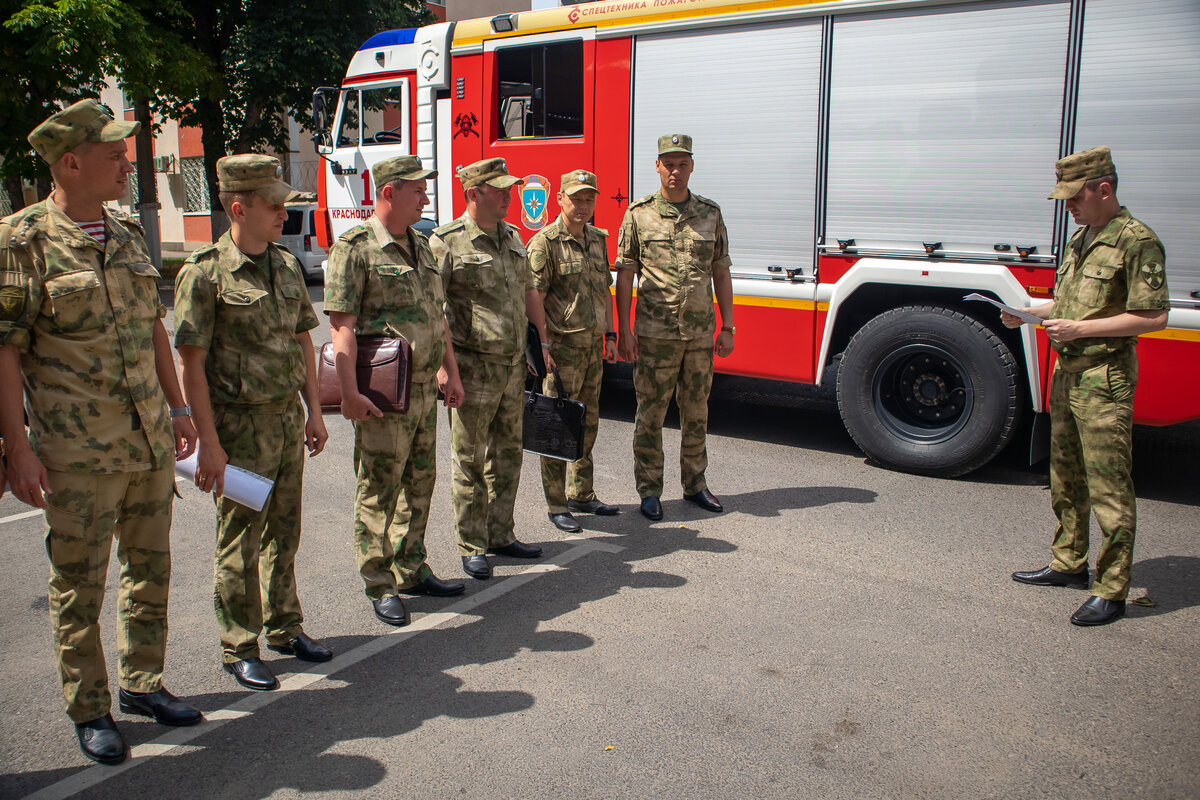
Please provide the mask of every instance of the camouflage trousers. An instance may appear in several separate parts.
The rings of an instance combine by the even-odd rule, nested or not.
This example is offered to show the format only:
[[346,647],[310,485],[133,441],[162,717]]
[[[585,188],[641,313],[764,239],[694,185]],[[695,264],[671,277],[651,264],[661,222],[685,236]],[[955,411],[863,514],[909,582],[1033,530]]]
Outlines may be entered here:
[[297,398],[280,407],[214,406],[214,420],[219,439],[230,463],[276,482],[262,510],[258,512],[224,497],[216,499],[217,523],[214,601],[225,663],[259,657],[258,635],[265,628],[268,644],[285,644],[301,632],[303,618],[297,592],[294,563],[300,540],[304,457],[304,415]]
[[460,552],[464,556],[483,554],[488,548],[507,545],[515,540],[514,510],[522,463],[522,428],[525,366],[524,361],[511,365],[485,360],[476,353],[464,350],[455,354],[464,393],[464,401],[460,408],[450,410],[452,450],[451,497]]
[[436,474],[437,381],[412,382],[409,411],[405,414],[390,414],[355,422],[354,466],[357,479],[354,532],[358,568],[364,581],[367,598],[376,600],[421,583],[433,573],[426,563],[425,532]]
[[1131,474],[1132,405],[1137,379],[1136,353],[1128,357],[1079,372],[1067,372],[1056,367],[1052,375],[1050,391],[1051,433],[1050,473],[1052,506],[1058,521],[1052,545],[1054,570],[1070,573],[1086,568],[1089,549],[1090,516],[1093,511],[1101,531],[1101,542],[1096,565],[1096,577],[1091,590],[1093,594],[1111,600],[1124,600],[1129,590],[1136,524],[1135,494]]
[[688,340],[669,340],[638,337],[638,358],[634,365],[633,374],[637,406],[635,417],[633,447],[635,484],[640,497],[662,496],[664,460],[662,440],[662,427],[673,393],[679,410],[681,434],[680,461],[681,483],[685,494],[694,494],[707,488],[705,473],[708,462],[706,443],[708,404],[713,372],[713,341],[711,337]]
[[[583,456],[570,464],[559,459],[541,457],[541,473],[543,487],[549,514],[568,513],[567,498],[586,502],[594,499],[592,450],[598,433],[598,406],[603,374],[602,350],[594,344],[583,347],[572,347],[559,343],[553,343],[551,355],[556,363],[566,393],[572,398],[585,404]],[[546,375],[542,393],[557,397],[557,387],[552,375]]]
[[51,564],[48,597],[59,672],[68,716],[78,724],[109,714],[111,701],[99,622],[112,543],[116,538],[120,573],[118,596],[118,681],[123,688],[137,692],[154,692],[160,688],[165,655],[169,582],[171,572],[170,537],[174,465],[160,469],[106,474],[77,474],[48,470],[46,550]]

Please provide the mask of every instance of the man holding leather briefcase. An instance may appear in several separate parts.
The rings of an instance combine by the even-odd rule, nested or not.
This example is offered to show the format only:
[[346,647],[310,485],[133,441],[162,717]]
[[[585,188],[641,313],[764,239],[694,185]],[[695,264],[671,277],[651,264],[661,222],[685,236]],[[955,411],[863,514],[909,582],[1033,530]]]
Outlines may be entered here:
[[[326,278],[325,312],[329,314],[344,416],[353,421],[355,430],[354,462],[357,479],[354,532],[358,566],[376,617],[386,624],[404,626],[410,618],[397,592],[449,597],[464,592],[464,584],[439,581],[427,564],[424,537],[435,479],[437,390],[442,390],[447,408],[461,405],[463,393],[443,311],[444,295],[441,275],[426,238],[413,228],[427,205],[426,182],[438,173],[424,169],[418,156],[397,156],[374,164],[371,171],[377,185],[374,215],[343,234],[331,249]],[[359,338],[402,336],[411,346],[409,405],[405,414],[385,413],[360,391],[356,368]]]

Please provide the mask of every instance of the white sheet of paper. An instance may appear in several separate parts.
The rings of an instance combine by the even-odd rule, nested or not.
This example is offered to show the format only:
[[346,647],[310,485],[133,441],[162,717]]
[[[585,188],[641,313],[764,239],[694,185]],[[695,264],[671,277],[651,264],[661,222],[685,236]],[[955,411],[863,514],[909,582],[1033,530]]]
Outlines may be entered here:
[[[224,496],[233,501],[246,506],[256,511],[261,511],[273,487],[273,481],[257,474],[235,466],[227,465],[224,476]],[[194,484],[197,467],[198,454],[194,453],[187,458],[176,462],[175,469],[176,474],[189,480]]]
[[992,298],[976,293],[972,293],[964,296],[964,300],[986,301],[1001,310],[1006,312],[1022,320],[1022,322],[1035,325],[1041,325],[1044,320],[1023,310],[1003,304]]

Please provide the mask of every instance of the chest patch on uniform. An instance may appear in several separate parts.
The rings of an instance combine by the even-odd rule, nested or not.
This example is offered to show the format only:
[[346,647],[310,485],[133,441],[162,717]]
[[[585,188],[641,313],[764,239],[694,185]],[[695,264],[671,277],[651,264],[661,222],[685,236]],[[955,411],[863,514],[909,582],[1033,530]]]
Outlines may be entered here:
[[18,319],[24,310],[25,304],[25,291],[23,287],[13,286],[0,286],[0,320],[11,321]]
[[1165,281],[1165,272],[1163,266],[1157,263],[1152,262],[1142,265],[1140,273],[1146,284],[1152,289],[1156,290],[1162,287]]

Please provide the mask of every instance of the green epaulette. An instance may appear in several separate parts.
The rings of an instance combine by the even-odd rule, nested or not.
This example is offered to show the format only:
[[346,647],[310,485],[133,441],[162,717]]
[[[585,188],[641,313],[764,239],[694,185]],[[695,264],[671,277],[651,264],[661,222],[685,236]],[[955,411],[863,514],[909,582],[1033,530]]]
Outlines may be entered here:
[[655,196],[656,195],[652,194],[643,197],[634,202],[630,203],[629,208],[630,209],[644,205],[653,201]]
[[349,243],[368,232],[368,222],[364,221],[352,227],[338,237],[339,241],[343,241]]
[[440,237],[457,230],[464,228],[465,224],[463,220],[457,219],[447,224],[434,229],[433,234]]
[[1136,218],[1130,218],[1125,227],[1130,233],[1138,239],[1144,241],[1153,241],[1158,239],[1153,230]]

